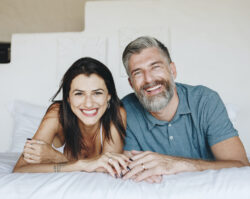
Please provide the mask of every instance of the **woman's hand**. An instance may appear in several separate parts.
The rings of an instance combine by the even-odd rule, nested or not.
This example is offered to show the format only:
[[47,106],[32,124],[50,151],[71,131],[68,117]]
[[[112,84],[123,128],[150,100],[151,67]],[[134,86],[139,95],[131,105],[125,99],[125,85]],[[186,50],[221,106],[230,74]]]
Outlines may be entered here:
[[39,140],[31,139],[33,140],[27,140],[25,144],[23,153],[24,159],[27,163],[31,163],[35,164],[42,163],[52,163],[67,162],[67,160],[65,156],[63,154],[52,148],[52,146],[43,141]]
[[92,172],[106,172],[113,176],[114,177],[123,177],[122,170],[129,170],[128,164],[130,161],[128,157],[122,154],[114,153],[110,152],[106,152],[106,153],[99,156],[95,158],[86,160],[80,160],[82,164],[83,170],[83,171]]

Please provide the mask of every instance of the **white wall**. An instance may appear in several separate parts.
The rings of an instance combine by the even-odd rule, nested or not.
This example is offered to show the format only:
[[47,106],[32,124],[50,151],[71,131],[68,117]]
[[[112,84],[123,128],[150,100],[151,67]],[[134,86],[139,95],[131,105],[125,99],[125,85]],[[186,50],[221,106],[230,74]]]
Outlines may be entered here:
[[[168,29],[170,31],[164,35],[160,33],[161,37],[168,37],[165,42],[170,49],[173,61],[176,63],[178,75],[177,81],[195,85],[201,84],[209,87],[219,92],[219,93],[226,104],[233,104],[238,110],[237,120],[235,125],[246,148],[250,154],[250,131],[248,127],[250,120],[250,94],[249,90],[250,82],[250,27],[249,23],[250,19],[250,1],[246,0],[212,0],[208,1],[202,0],[157,0],[159,1],[107,2],[86,3],[86,13],[85,30],[91,32],[100,32],[109,36],[114,43],[119,42],[120,36],[131,38],[132,34],[137,35],[143,31],[147,35],[150,31],[155,36],[164,29]],[[118,83],[119,87],[127,89],[126,81],[123,77]],[[112,55],[121,59],[121,52],[117,49],[113,48]],[[113,62],[108,65],[113,66]]]
[[55,92],[62,74],[77,57],[88,55],[96,57],[108,65],[114,76],[119,96],[122,97],[131,91],[121,63],[121,54],[126,42],[142,34],[149,34],[155,36],[167,44],[177,67],[178,76],[177,81],[195,85],[202,84],[214,89],[219,92],[224,102],[234,104],[239,109],[235,125],[239,132],[242,140],[249,154],[250,152],[250,137],[248,127],[250,120],[250,94],[248,87],[250,83],[248,76],[250,72],[250,28],[249,24],[250,16],[248,9],[250,5],[249,1],[240,0],[236,1],[223,0],[219,1],[189,0],[144,1],[130,1],[90,2],[86,3],[85,31],[81,33],[30,34],[20,35],[14,35],[12,42],[12,63],[8,65],[0,65],[0,89],[1,93],[0,104],[0,144],[0,151],[6,151],[10,145],[11,137],[11,118],[6,108],[7,104],[14,98],[22,99],[37,104],[49,104],[48,100]]

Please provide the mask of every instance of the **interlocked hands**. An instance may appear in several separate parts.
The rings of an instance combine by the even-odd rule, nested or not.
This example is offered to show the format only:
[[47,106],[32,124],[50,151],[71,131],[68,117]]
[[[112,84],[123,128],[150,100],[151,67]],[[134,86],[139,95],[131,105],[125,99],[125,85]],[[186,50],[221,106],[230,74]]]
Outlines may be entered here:
[[[118,178],[128,179],[132,179],[137,182],[141,181],[145,181],[151,183],[160,183],[162,180],[162,175],[173,174],[178,173],[185,170],[185,164],[178,158],[170,156],[160,154],[148,151],[126,151],[125,154],[121,154],[109,152],[100,155],[94,158],[88,159],[79,160],[79,170],[89,172],[107,172],[112,176]],[[27,140],[23,152],[24,160],[29,163],[54,163],[63,162],[63,158],[67,160],[63,154],[62,155],[60,162],[58,156],[59,152],[55,150],[52,146],[43,141],[32,139],[34,140]]]
[[124,179],[132,179],[138,182],[141,181],[146,181],[152,183],[157,183],[161,182],[162,178],[162,175],[176,174],[185,170],[186,166],[188,163],[186,164],[179,158],[171,156],[161,154],[149,151],[132,151],[126,153],[130,153],[130,157],[133,161],[129,164],[130,171],[125,174]]
[[107,152],[97,157],[92,159],[80,160],[81,161],[83,170],[89,172],[104,172],[104,171],[108,173],[112,176],[117,178],[118,177],[122,178],[123,177],[122,170],[126,170],[128,169],[127,167],[130,161],[128,157],[122,154],[115,153],[109,152]]

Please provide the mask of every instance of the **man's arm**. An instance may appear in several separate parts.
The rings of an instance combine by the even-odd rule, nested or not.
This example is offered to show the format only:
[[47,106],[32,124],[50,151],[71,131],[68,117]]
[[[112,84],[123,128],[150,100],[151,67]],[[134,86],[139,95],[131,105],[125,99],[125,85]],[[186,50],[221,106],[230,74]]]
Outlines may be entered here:
[[137,181],[141,181],[148,178],[149,176],[174,174],[182,172],[186,172],[201,171],[209,169],[218,169],[225,168],[238,167],[249,166],[249,164],[244,147],[239,138],[236,136],[223,141],[216,144],[211,147],[211,149],[216,159],[215,161],[210,161],[194,159],[185,158],[169,156],[147,151],[148,152],[142,152],[132,157],[133,161],[129,166],[132,170],[124,176],[124,179],[133,178],[134,176],[138,176],[134,179]]

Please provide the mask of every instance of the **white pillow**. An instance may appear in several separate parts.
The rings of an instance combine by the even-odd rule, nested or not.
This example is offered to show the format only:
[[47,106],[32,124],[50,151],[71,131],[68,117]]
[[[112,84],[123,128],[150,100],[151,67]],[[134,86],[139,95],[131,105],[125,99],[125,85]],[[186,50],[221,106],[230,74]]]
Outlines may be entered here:
[[9,109],[14,120],[13,134],[12,138],[12,142],[10,150],[12,152],[22,152],[25,143],[27,138],[32,138],[35,133],[36,132],[45,113],[47,109],[47,108],[42,106],[31,104],[30,103],[18,100],[16,100],[11,103]]

